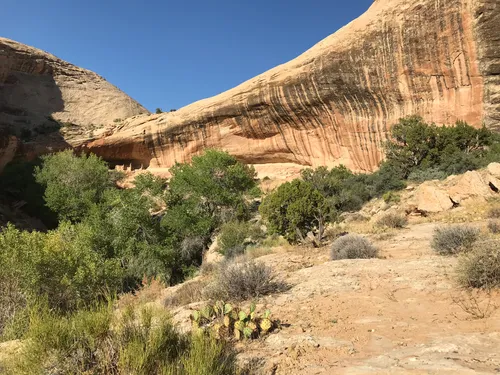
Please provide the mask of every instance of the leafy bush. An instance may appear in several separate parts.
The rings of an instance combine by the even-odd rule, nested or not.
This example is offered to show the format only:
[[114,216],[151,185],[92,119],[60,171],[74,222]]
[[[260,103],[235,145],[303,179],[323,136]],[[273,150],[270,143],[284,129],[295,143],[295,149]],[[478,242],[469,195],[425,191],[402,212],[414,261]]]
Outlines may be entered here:
[[218,238],[218,243],[220,252],[228,257],[232,257],[238,255],[243,254],[248,244],[256,242],[263,237],[263,234],[259,227],[250,223],[233,221],[224,224],[221,228]]
[[74,222],[81,221],[89,212],[93,205],[100,203],[103,195],[104,191],[112,186],[110,175],[107,165],[103,160],[93,155],[88,156],[84,155],[78,157],[70,150],[43,157],[43,166],[35,168],[35,175],[36,181],[46,188],[44,196],[47,206],[52,210],[58,214],[61,220],[69,220]]
[[377,257],[378,253],[378,249],[371,244],[367,239],[359,235],[353,234],[348,234],[341,237],[334,241],[331,247],[331,260],[352,259],[368,259]]
[[492,234],[496,234],[500,233],[500,221],[498,220],[489,220],[487,225],[488,229]]
[[235,357],[234,352],[224,343],[202,335],[190,337],[182,334],[177,331],[166,313],[144,309],[138,313],[131,309],[127,309],[116,318],[111,305],[100,305],[92,309],[80,311],[67,317],[59,317],[46,308],[40,308],[32,313],[28,335],[29,339],[20,354],[7,365],[7,374],[40,374],[53,373],[55,368],[60,375],[109,374],[122,375],[133,374],[142,375],[179,374],[230,375],[236,372]]
[[396,192],[392,191],[389,191],[382,196],[382,197],[385,203],[390,204],[399,203],[401,198],[400,199],[400,195]]
[[213,281],[204,291],[205,296],[210,299],[217,300],[239,301],[257,297],[281,291],[284,287],[283,283],[278,282],[272,269],[262,263],[258,263],[253,261],[225,261],[220,264]]
[[448,175],[445,171],[443,171],[438,168],[429,168],[424,170],[418,169],[414,170],[409,174],[408,179],[410,181],[421,183],[421,182],[433,180],[441,180],[445,179]]
[[20,290],[12,295],[16,298],[19,291],[27,298],[33,300],[46,296],[50,307],[59,311],[66,311],[74,309],[81,305],[89,304],[102,297],[107,293],[119,290],[122,280],[122,269],[119,262],[113,259],[105,259],[85,243],[85,228],[64,223],[58,229],[45,233],[20,231],[9,225],[0,235],[0,279],[10,278],[18,283],[16,287]]
[[399,171],[400,177],[421,181],[425,179],[442,179],[452,174],[457,174],[476,169],[486,165],[493,159],[497,159],[500,155],[497,148],[491,146],[498,142],[499,136],[484,127],[479,129],[470,126],[463,122],[459,121],[454,126],[446,127],[439,127],[435,125],[425,123],[421,117],[411,116],[400,120],[398,124],[394,125],[391,131],[391,138],[386,144],[386,163]]
[[479,229],[464,225],[454,226],[436,228],[433,235],[431,246],[435,251],[441,255],[450,255],[457,254],[464,251],[468,251],[471,247],[479,238],[480,233]]
[[500,241],[487,241],[474,244],[472,250],[460,257],[457,269],[457,275],[459,283],[465,287],[490,289],[500,287]]
[[147,173],[142,173],[136,176],[134,180],[134,185],[137,190],[142,193],[146,192],[154,196],[162,196],[165,191],[167,187],[167,183],[166,179],[156,176],[149,172],[145,172]]
[[162,109],[160,108],[156,108],[155,112],[156,114],[160,114],[163,113]]
[[394,213],[387,213],[382,216],[376,221],[376,225],[381,227],[396,228],[403,228],[408,224],[408,220],[405,215]]
[[296,179],[296,180],[282,184],[271,194],[264,199],[259,209],[263,217],[265,217],[269,224],[268,228],[271,234],[275,233],[280,234],[292,242],[300,241],[303,242],[307,232],[317,229],[318,233],[318,238],[321,239],[326,221],[334,214],[334,209],[318,190],[309,182],[303,181]]

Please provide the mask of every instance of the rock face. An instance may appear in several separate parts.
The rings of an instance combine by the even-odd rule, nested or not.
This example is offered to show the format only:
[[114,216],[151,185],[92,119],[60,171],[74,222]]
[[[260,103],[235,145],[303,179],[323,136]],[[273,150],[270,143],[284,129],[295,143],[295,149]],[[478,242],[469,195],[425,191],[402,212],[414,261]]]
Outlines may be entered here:
[[[141,113],[149,113],[146,109],[97,74],[73,65],[45,52],[5,38],[0,38],[0,168],[13,157],[13,153],[21,147],[23,153],[42,152],[45,147],[60,148],[77,145],[92,137],[107,125],[113,124],[114,119],[123,119]],[[65,129],[60,133],[58,121],[66,123]]]
[[115,129],[113,134],[88,144],[89,149],[116,163],[155,168],[169,167],[176,161],[186,161],[206,147],[222,148],[246,162],[259,165],[275,164],[280,172],[284,166],[311,166],[344,164],[353,170],[368,171],[375,169],[383,156],[381,146],[391,126],[404,116],[417,114],[437,124],[451,124],[458,120],[464,120],[475,126],[485,125],[500,130],[500,0],[376,0],[366,13],[296,58],[217,96],[197,102],[173,113],[136,117],[128,120]]

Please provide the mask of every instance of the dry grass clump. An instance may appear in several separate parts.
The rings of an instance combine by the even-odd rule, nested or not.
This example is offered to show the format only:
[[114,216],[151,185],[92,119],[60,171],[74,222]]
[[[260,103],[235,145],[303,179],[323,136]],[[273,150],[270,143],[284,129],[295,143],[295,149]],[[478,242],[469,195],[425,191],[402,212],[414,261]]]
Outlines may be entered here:
[[499,219],[500,217],[500,206],[494,206],[488,210],[488,218],[497,219]]
[[500,220],[489,220],[487,226],[488,229],[490,233],[495,234],[496,234],[500,233]]
[[496,240],[491,240],[482,242],[476,243],[470,251],[460,257],[456,270],[458,283],[462,286],[469,288],[475,288],[490,289],[500,287],[500,241]]
[[331,246],[331,260],[352,259],[366,259],[378,257],[378,249],[370,243],[368,239],[356,234],[348,234],[337,239]]
[[408,223],[408,219],[404,215],[396,213],[387,213],[379,218],[376,222],[376,225],[380,227],[395,228],[396,228],[400,229],[405,227]]
[[439,255],[452,255],[469,250],[475,242],[479,239],[480,233],[480,229],[465,225],[457,225],[453,226],[436,228],[432,239],[431,246]]
[[183,306],[193,303],[203,301],[203,290],[208,283],[204,280],[195,280],[187,282],[182,285],[170,296],[165,299],[164,303],[166,307]]
[[153,278],[149,280],[145,277],[142,281],[142,285],[140,289],[132,293],[121,294],[118,303],[119,307],[133,306],[137,306],[142,305],[146,303],[155,301],[160,297],[162,292],[166,287],[164,283],[158,279]]
[[262,263],[244,259],[236,259],[222,262],[218,267],[213,280],[205,289],[203,293],[206,298],[215,300],[236,301],[240,301],[258,297],[282,291],[285,289],[285,285],[278,280],[272,268]]

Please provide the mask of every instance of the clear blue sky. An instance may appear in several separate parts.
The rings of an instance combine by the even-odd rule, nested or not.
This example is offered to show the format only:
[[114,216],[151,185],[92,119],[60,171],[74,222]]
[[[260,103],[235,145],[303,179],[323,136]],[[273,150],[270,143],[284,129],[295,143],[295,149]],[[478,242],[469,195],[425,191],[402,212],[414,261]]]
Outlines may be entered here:
[[181,107],[197,100],[218,94],[254,76],[295,57],[361,14],[372,4],[373,0],[314,0],[310,1],[284,0],[193,0],[189,1],[131,0],[3,0],[0,35],[47,51],[67,61],[96,72],[121,89],[152,111],[157,107],[167,110]]

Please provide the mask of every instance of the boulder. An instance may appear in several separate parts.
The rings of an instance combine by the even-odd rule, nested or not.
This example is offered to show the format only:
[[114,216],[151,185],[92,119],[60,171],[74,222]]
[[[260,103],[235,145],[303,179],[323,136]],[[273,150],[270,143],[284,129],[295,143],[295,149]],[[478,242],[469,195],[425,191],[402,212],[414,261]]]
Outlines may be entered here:
[[468,198],[473,197],[481,197],[486,198],[492,195],[492,191],[488,185],[488,180],[483,177],[480,172],[476,171],[469,171],[464,174],[460,176],[453,181],[453,186],[449,187],[447,190],[449,196],[454,202],[459,203]]
[[499,178],[500,176],[500,163],[490,163],[487,168],[487,171],[493,176]]
[[425,182],[418,187],[415,193],[416,207],[418,211],[426,213],[435,213],[445,211],[453,208],[454,204],[450,198],[449,194],[445,190],[441,189],[436,181],[429,181]]

